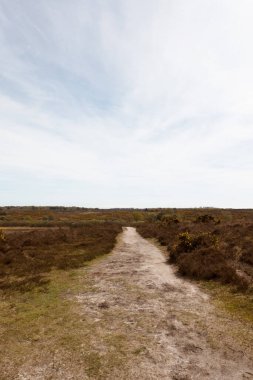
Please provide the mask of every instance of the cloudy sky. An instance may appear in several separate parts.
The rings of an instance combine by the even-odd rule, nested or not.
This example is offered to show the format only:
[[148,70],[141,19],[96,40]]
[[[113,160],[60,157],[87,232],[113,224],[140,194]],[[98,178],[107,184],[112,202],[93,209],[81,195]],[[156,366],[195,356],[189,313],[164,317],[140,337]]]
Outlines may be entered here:
[[73,205],[96,207],[192,207],[207,206],[230,207],[253,207],[253,0],[0,0],[0,204]]

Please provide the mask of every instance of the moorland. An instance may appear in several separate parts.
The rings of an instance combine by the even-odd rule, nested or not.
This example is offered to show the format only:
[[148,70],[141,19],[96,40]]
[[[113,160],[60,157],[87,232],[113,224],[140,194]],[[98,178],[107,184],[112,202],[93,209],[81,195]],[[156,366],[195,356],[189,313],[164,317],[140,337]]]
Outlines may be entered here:
[[[163,253],[168,266],[172,267],[177,276],[190,284],[193,283],[210,297],[210,302],[230,320],[237,321],[233,327],[235,335],[243,338],[241,351],[250,345],[253,317],[253,294],[252,289],[253,267],[253,210],[216,209],[212,208],[184,209],[169,208],[137,209],[95,209],[75,207],[0,207],[0,315],[1,323],[0,346],[2,354],[0,362],[1,372],[0,379],[18,379],[21,375],[27,379],[48,378],[40,375],[41,363],[36,373],[23,371],[33,352],[32,368],[43,352],[47,352],[43,360],[47,363],[61,350],[65,352],[58,361],[70,360],[76,368],[85,368],[86,377],[76,376],[76,378],[111,378],[111,367],[116,368],[122,366],[122,360],[129,356],[127,348],[121,349],[124,340],[120,333],[107,343],[108,335],[102,339],[109,353],[102,359],[94,348],[91,335],[95,335],[93,323],[89,320],[84,318],[80,320],[80,315],[73,300],[79,294],[91,294],[96,286],[86,273],[99,262],[103,266],[103,258],[110,253],[117,242],[123,227],[127,226],[135,228],[141,236],[157,246]],[[69,363],[68,369],[72,375],[67,375],[67,369],[59,373],[59,378],[71,378],[74,370]],[[99,305],[108,324],[107,304],[102,301]],[[101,367],[105,360],[110,369],[108,373]],[[80,348],[85,340],[87,346],[81,356]],[[126,290],[133,293],[131,282],[126,285]],[[118,284],[124,279],[124,272],[121,277],[117,277]],[[141,349],[136,348],[138,355],[144,355]],[[120,350],[116,357],[121,360],[115,359],[115,350]],[[132,268],[132,277],[137,272]],[[137,298],[142,296],[138,290]],[[133,247],[131,256],[135,256]],[[100,282],[99,275],[96,282]],[[58,378],[55,374],[52,378]]]

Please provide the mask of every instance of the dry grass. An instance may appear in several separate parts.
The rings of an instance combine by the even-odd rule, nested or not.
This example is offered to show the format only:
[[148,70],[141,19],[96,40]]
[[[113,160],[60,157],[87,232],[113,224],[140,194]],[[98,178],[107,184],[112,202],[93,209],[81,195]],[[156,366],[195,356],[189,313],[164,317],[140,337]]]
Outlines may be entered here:
[[[180,242],[179,236],[188,231],[194,243],[198,242],[199,246],[187,252],[181,252],[175,260],[179,264],[179,257],[194,255],[194,260],[190,260],[190,265],[197,257],[197,264],[202,262],[196,253],[200,254],[201,249],[214,249],[214,262],[216,262],[219,252],[230,253],[231,263],[248,275],[252,277],[252,211],[214,211],[214,220],[195,222],[198,217],[196,210],[141,210],[101,210],[53,208],[0,208],[1,225],[7,227],[0,235],[0,317],[1,321],[0,334],[0,380],[15,380],[19,372],[25,378],[39,378],[41,366],[49,366],[48,373],[58,373],[60,378],[71,378],[74,372],[77,378],[83,378],[83,373],[94,379],[106,378],[113,370],[122,367],[126,361],[126,351],[131,357],[142,355],[146,344],[144,334],[142,340],[131,347],[130,342],[137,338],[135,328],[129,336],[129,328],[124,329],[126,335],[106,331],[111,321],[117,322],[119,317],[118,309],[99,309],[103,315],[102,321],[98,324],[86,314],[80,315],[73,300],[78,293],[89,294],[96,293],[95,285],[86,279],[86,270],[82,267],[89,266],[90,260],[110,252],[121,229],[121,225],[138,225],[138,229],[145,237],[156,237],[163,245],[176,252]],[[234,293],[228,288],[221,292],[221,287],[215,283],[217,288],[210,289],[214,298],[235,315],[240,312],[240,316],[247,319],[252,311],[252,305],[248,294]],[[211,242],[202,238],[204,233],[217,237],[219,244],[210,248]],[[127,288],[127,292],[137,299],[140,295],[136,290],[136,295]],[[143,318],[143,330],[147,330],[147,321]],[[100,352],[97,347],[98,342],[104,342]],[[197,269],[203,274],[203,264]],[[123,311],[120,321],[126,320]],[[197,276],[188,272],[184,275]],[[41,228],[31,229],[33,225]],[[119,276],[117,286],[121,285]],[[153,325],[149,331],[154,332]],[[97,340],[94,345],[94,336]]]
[[[90,223],[80,227],[50,228],[27,230],[5,230],[0,235],[0,268],[1,272],[0,291],[0,348],[1,352],[0,365],[0,380],[15,380],[20,373],[21,378],[41,378],[41,372],[45,363],[49,377],[51,372],[59,374],[59,378],[68,378],[69,373],[73,374],[76,370],[85,371],[91,378],[96,376],[100,369],[101,361],[96,352],[93,352],[92,333],[95,324],[84,316],[80,320],[80,313],[76,313],[76,306],[72,296],[81,292],[93,292],[92,288],[86,278],[85,267],[89,265],[90,261],[110,252],[115,244],[116,238],[121,229],[120,223]],[[116,365],[110,358],[111,366]],[[77,373],[77,377],[81,379],[81,373]]]
[[[46,289],[36,288],[24,293],[9,291],[8,293],[1,291],[0,306],[1,331],[0,340],[1,357],[0,362],[0,380],[7,380],[17,379],[17,373],[22,378],[41,378],[40,371],[48,373],[48,380],[51,372],[57,374],[57,378],[68,378],[69,374],[76,374],[77,378],[82,378],[81,372],[90,378],[99,378],[102,362],[108,361],[108,370],[121,364],[121,355],[115,356],[115,351],[119,350],[121,346],[120,338],[113,335],[108,334],[109,341],[104,340],[104,344],[109,346],[113,352],[108,352],[102,359],[95,348],[93,338],[99,339],[99,326],[92,320],[84,315],[80,316],[80,312],[76,310],[76,304],[72,297],[80,292],[94,292],[93,288],[87,280],[85,271],[81,268],[68,271],[53,270],[48,276],[49,282]],[[45,362],[47,370],[43,368]]]
[[208,282],[200,281],[199,284],[204,290],[209,292],[212,296],[215,305],[234,316],[240,319],[244,322],[249,322],[253,326],[253,294],[249,294],[245,297],[245,293],[236,292],[232,285],[220,285],[219,283],[211,281]]

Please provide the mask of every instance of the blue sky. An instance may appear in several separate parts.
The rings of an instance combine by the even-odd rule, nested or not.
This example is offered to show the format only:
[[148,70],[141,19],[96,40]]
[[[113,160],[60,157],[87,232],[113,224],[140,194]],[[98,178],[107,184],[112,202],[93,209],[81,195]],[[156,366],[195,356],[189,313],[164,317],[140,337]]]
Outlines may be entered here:
[[191,207],[207,206],[228,207],[253,207],[253,45],[252,0],[42,0],[0,0],[0,205],[75,205],[91,207]]

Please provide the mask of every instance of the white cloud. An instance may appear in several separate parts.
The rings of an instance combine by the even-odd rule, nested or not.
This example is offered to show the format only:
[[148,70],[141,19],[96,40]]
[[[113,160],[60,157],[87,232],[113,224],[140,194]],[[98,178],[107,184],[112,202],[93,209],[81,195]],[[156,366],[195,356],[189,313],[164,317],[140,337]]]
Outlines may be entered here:
[[[2,203],[27,203],[30,183],[43,181],[44,190],[37,190],[31,201],[37,203],[89,204],[95,206],[210,206],[252,207],[253,180],[250,175],[253,163],[253,154],[249,148],[253,140],[253,51],[251,40],[253,29],[251,18],[253,7],[251,0],[192,0],[158,0],[120,1],[62,0],[35,2],[31,0],[17,1],[0,0],[0,130]],[[18,186],[23,190],[19,195],[13,190]]]

